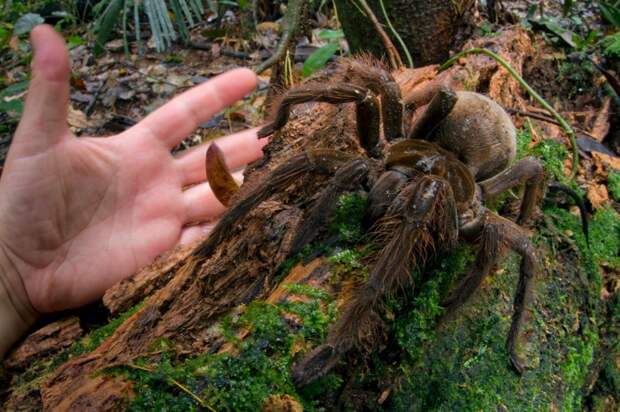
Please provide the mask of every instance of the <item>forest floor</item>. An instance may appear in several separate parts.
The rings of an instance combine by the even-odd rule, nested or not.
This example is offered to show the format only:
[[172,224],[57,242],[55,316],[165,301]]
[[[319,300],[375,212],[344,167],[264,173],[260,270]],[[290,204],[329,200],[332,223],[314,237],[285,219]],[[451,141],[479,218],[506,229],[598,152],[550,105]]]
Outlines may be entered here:
[[[608,30],[595,6],[578,4],[570,17],[562,17],[562,1],[547,1],[533,13],[519,1],[504,1],[504,23],[491,23],[479,12],[473,44],[491,44],[506,55],[527,80],[576,130],[580,161],[575,180],[571,180],[571,143],[559,125],[518,114],[512,118],[519,131],[519,158],[533,155],[542,161],[549,178],[569,185],[586,199],[590,228],[589,244],[581,231],[578,208],[562,198],[548,197],[531,236],[543,260],[544,273],[538,278],[523,350],[528,356],[528,372],[521,378],[507,366],[504,344],[520,265],[515,255],[509,257],[454,320],[437,326],[440,298],[473,258],[472,248],[464,245],[431,263],[427,274],[416,274],[416,291],[389,302],[383,319],[390,324],[387,343],[369,355],[353,353],[329,375],[305,390],[296,390],[287,374],[293,361],[323,339],[338,310],[337,282],[364,276],[367,248],[359,227],[364,198],[355,192],[340,198],[332,242],[278,263],[280,227],[288,228],[296,213],[281,197],[258,209],[239,233],[247,233],[248,239],[229,243],[221,248],[242,249],[266,231],[274,237],[253,249],[259,259],[223,286],[241,289],[230,295],[203,296],[198,289],[213,285],[214,272],[190,277],[178,270],[195,250],[177,249],[107,293],[103,301],[82,310],[45,317],[5,361],[0,386],[0,410],[63,409],[65,394],[74,407],[129,406],[132,410],[304,410],[341,409],[364,410],[580,410],[613,411],[620,407],[620,140],[619,99],[602,73],[582,55],[589,54],[614,77],[620,61],[587,39],[590,32]],[[127,55],[122,38],[109,42],[102,57],[94,57],[85,25],[63,29],[70,48],[72,71],[69,125],[78,136],[106,136],[123,131],[180,92],[234,67],[255,67],[275,49],[282,30],[280,20],[253,24],[250,12],[231,7],[216,21],[207,21],[192,31],[192,47],[179,44],[160,54],[149,41],[140,54],[133,42]],[[1,52],[0,163],[4,162],[28,82],[29,46],[25,39],[15,38]],[[263,122],[270,78],[268,71],[260,76],[257,90],[201,127],[174,150],[181,150]],[[461,64],[482,73],[467,86],[487,93],[504,106],[539,117],[547,114],[518,86],[487,60],[472,58]],[[337,37],[338,52],[329,62],[347,55],[347,47],[331,8],[325,7],[312,13],[310,36],[299,43],[294,59],[294,81],[299,82],[308,56]],[[269,268],[277,280],[253,303],[243,301],[241,276]],[[495,208],[510,216],[511,198],[502,198]],[[237,299],[240,304],[221,312],[216,302]],[[187,306],[203,298],[204,308]],[[275,220],[273,227],[263,228],[266,218]],[[235,267],[223,262],[218,270]],[[230,262],[242,255],[227,255]]]

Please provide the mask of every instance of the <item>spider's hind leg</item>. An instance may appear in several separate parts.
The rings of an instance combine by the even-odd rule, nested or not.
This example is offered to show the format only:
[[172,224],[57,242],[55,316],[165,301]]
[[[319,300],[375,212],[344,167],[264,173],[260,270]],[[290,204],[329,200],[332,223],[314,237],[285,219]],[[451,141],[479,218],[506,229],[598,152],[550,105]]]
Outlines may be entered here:
[[539,202],[542,194],[544,182],[544,171],[540,162],[532,156],[519,161],[512,166],[497,175],[479,183],[482,193],[483,199],[485,200],[514,187],[525,184],[525,188],[520,213],[518,220],[518,224],[529,224],[536,206]]
[[377,337],[381,322],[376,310],[386,295],[411,285],[411,272],[421,258],[435,247],[454,242],[457,236],[456,207],[451,189],[447,182],[434,176],[423,176],[405,187],[393,201],[386,214],[377,224],[375,230],[378,244],[385,245],[380,252],[369,275],[368,281],[351,291],[350,297],[346,299],[339,318],[331,328],[325,343],[317,347],[292,368],[292,377],[296,386],[304,386],[329,372],[336,364],[339,358],[355,345],[371,346]]
[[521,257],[520,275],[514,300],[514,311],[510,329],[507,340],[507,349],[512,365],[521,374],[524,370],[524,363],[521,357],[516,353],[516,344],[525,315],[525,309],[531,299],[531,281],[539,268],[534,248],[525,232],[514,223],[488,211],[484,218],[484,222],[480,236],[481,241],[474,265],[447,299],[441,304],[447,308],[443,320],[452,317],[458,308],[462,306],[471,296],[509,249],[518,253]]

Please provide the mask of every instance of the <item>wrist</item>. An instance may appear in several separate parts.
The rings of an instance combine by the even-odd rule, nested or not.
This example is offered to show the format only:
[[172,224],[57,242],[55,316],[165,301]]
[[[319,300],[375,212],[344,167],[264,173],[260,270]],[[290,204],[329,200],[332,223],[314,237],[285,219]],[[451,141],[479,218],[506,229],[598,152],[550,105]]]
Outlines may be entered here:
[[0,247],[0,360],[3,359],[8,350],[25,334],[38,318],[38,314],[30,302],[20,274],[10,260],[4,250]]

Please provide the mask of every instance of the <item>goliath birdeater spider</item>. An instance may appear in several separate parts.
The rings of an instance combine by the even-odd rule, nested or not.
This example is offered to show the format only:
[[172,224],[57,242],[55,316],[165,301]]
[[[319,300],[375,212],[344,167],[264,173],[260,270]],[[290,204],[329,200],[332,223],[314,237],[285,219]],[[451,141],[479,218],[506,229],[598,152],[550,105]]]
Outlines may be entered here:
[[[306,211],[302,222],[294,235],[289,256],[316,238],[320,228],[335,210],[336,199],[345,192],[364,189],[369,193],[365,220],[380,249],[374,257],[367,281],[356,288],[344,304],[324,343],[314,349],[293,367],[292,376],[296,385],[302,386],[329,372],[344,353],[363,341],[371,343],[381,321],[377,312],[386,295],[404,287],[412,287],[412,271],[429,253],[452,248],[460,238],[479,246],[474,263],[443,304],[449,315],[469,298],[509,249],[521,255],[520,276],[514,301],[514,312],[507,340],[507,349],[512,364],[519,373],[523,372],[524,365],[515,348],[530,295],[530,283],[538,268],[535,251],[525,231],[517,224],[496,214],[483,206],[485,200],[511,188],[525,185],[518,223],[528,224],[542,192],[543,168],[534,158],[527,158],[512,164],[516,155],[516,131],[509,117],[501,107],[485,96],[471,92],[455,92],[445,87],[436,92],[422,115],[418,116],[406,133],[403,129],[404,108],[401,99],[401,90],[391,74],[378,63],[365,59],[341,61],[328,82],[308,82],[284,93],[276,109],[274,119],[258,132],[259,137],[270,136],[286,125],[291,107],[300,103],[323,102],[335,104],[355,103],[357,135],[366,156],[328,149],[313,149],[294,155],[275,168],[264,181],[240,198],[222,218],[202,247],[204,254],[213,249],[239,221],[257,205],[300,179],[312,179],[316,173],[331,176],[323,191]],[[218,198],[226,205],[237,190],[236,184],[225,167],[217,146],[211,144],[207,158],[208,177]]]

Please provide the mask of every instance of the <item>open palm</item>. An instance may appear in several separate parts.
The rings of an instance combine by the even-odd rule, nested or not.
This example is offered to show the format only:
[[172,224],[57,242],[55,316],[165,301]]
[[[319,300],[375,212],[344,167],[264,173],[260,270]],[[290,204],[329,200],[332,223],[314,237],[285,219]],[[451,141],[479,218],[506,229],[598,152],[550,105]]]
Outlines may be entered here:
[[[187,226],[216,216],[223,210],[204,181],[204,146],[177,157],[171,155],[170,150],[198,126],[227,105],[236,101],[255,87],[255,77],[251,71],[244,69],[233,70],[179,96],[121,135],[104,138],[75,138],[68,129],[66,121],[69,90],[69,62],[63,39],[48,26],[40,26],[33,31],[32,40],[35,50],[33,77],[26,101],[24,114],[14,138],[0,183],[0,251],[21,280],[33,307],[41,313],[79,306],[97,299],[111,285],[131,274],[180,241],[197,234],[200,226]],[[223,149],[230,167],[238,167],[259,157],[262,149],[253,130],[222,138],[218,143]]]

